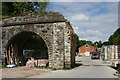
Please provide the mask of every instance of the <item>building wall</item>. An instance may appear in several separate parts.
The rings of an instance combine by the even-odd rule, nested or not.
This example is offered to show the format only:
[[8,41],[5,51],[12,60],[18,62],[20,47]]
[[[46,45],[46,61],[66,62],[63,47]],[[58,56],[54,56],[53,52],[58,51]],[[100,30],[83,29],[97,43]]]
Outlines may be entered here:
[[[67,28],[64,28],[64,43],[65,45],[69,45],[69,47],[66,46],[64,46],[64,49],[66,49],[64,50],[65,51],[65,67],[67,68],[67,67],[74,67],[75,66],[75,49],[76,49],[76,42],[74,37],[74,30],[73,29],[72,26],[70,26],[70,23],[68,21],[67,24],[66,24]],[[72,62],[73,64],[71,64]],[[70,33],[68,34],[68,33]],[[69,53],[71,53],[69,54]],[[70,43],[70,44],[69,44]],[[71,65],[70,64],[71,64]]]
[[96,47],[92,46],[88,44],[84,45],[79,48],[79,54],[85,56],[85,53],[88,52],[96,52]]
[[118,45],[107,45],[109,46],[104,46],[100,49],[103,49],[100,51],[104,54],[103,58],[104,60],[109,59],[118,59],[119,49]]
[[120,48],[119,45],[108,45],[106,46],[102,46],[101,50],[102,56],[101,56],[104,61],[108,61],[107,60],[109,61],[111,66],[113,67],[117,67],[118,63],[119,65],[120,63],[119,59],[120,60],[119,56],[119,52]]

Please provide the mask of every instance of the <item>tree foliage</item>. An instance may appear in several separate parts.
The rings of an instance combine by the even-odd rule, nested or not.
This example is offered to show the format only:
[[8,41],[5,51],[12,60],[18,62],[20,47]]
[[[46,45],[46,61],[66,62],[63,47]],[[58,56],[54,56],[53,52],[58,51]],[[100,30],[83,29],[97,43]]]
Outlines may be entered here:
[[15,9],[14,8],[16,7],[13,6],[13,2],[3,2],[2,5],[2,15],[5,16],[12,15],[12,13],[13,13]]
[[84,46],[82,45],[88,44],[93,46],[94,45],[92,41],[80,40],[80,44],[79,47]]
[[46,8],[48,7],[49,2],[3,2],[2,5],[2,16],[11,16],[22,15],[34,13],[39,13],[46,12]]
[[103,45],[120,45],[120,28],[119,28],[113,33],[115,34],[113,34],[109,37],[108,41],[104,42]]
[[77,34],[74,34],[74,35],[76,42],[76,50],[74,51],[78,52],[79,44],[80,46],[79,38]]
[[88,44],[94,46],[94,45],[92,41],[80,40],[79,39],[78,35],[76,34],[74,35],[76,42],[77,46],[76,47],[76,52],[78,52],[78,48],[86,44]]
[[99,41],[94,42],[94,45],[99,48],[101,48],[103,44],[101,40]]

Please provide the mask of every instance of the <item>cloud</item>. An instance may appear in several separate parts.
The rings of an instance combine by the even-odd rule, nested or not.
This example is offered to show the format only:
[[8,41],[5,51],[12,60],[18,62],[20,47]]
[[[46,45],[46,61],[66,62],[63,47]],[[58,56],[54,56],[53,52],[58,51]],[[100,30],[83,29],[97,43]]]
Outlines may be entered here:
[[49,0],[52,2],[118,2],[120,0]]
[[78,35],[80,40],[85,40],[98,41],[104,36],[102,32],[97,31],[93,30],[86,30],[82,31],[84,30],[79,30],[78,26],[77,28],[76,26],[75,30],[77,34]]
[[89,17],[84,14],[76,14],[78,15],[73,15],[70,19],[70,21],[76,21],[80,22],[89,21]]
[[118,3],[114,2],[106,2],[108,3],[102,2],[103,3],[99,2],[58,2],[60,3],[55,2],[57,3],[52,3],[53,6],[50,8],[54,11],[57,11],[64,15],[67,20],[69,20],[72,25],[73,28],[75,32],[79,37],[81,39],[89,40],[93,41],[98,40],[107,41],[107,40],[112,33],[113,35],[113,33],[118,27]]
[[91,17],[91,20],[86,22],[72,22],[72,25],[76,34],[78,35],[80,39],[84,39],[93,41],[97,40],[108,41],[106,40],[110,37],[109,36],[113,34],[118,27],[117,21],[118,21],[117,15],[113,14],[105,14],[103,15],[102,15]]

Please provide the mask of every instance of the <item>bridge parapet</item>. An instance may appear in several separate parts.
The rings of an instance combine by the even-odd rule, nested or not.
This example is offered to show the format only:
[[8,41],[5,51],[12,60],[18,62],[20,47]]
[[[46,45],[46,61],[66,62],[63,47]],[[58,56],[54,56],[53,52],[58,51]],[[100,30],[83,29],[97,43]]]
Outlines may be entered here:
[[68,21],[64,18],[65,17],[60,14],[56,12],[57,13],[53,12],[48,12],[50,13],[44,13],[31,15],[19,16],[12,17],[8,18],[2,20],[2,25],[3,27],[7,26],[18,25],[19,24],[20,25],[25,24],[29,24],[42,23],[50,23],[59,22],[63,22]]

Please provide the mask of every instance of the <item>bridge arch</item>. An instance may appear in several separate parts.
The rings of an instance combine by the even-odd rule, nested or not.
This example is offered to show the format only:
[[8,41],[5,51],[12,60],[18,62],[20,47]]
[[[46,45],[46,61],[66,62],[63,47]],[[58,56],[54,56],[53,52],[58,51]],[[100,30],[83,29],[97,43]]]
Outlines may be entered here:
[[70,24],[61,14],[55,12],[51,13],[52,12],[48,13],[36,14],[32,15],[20,16],[7,18],[2,20],[2,53],[3,57],[7,57],[4,55],[7,53],[6,48],[6,46],[9,41],[13,36],[18,34],[22,32],[32,32],[42,37],[42,38],[46,44],[48,49],[49,65],[49,67],[52,67],[58,69],[62,69],[66,67],[73,67],[75,62],[75,45],[74,32]]
[[[25,65],[28,60],[28,58],[32,58],[31,57],[37,60],[40,59],[48,59],[48,52],[49,52],[46,44],[42,38],[43,37],[41,37],[35,33],[30,31],[23,31],[15,35],[13,35],[13,36],[8,42],[6,46],[6,48],[7,54],[6,52],[7,58],[7,63],[9,64],[13,62],[17,65],[19,66],[22,65],[20,66],[25,66]],[[11,59],[13,60],[10,60]],[[19,63],[20,62],[22,63]]]

